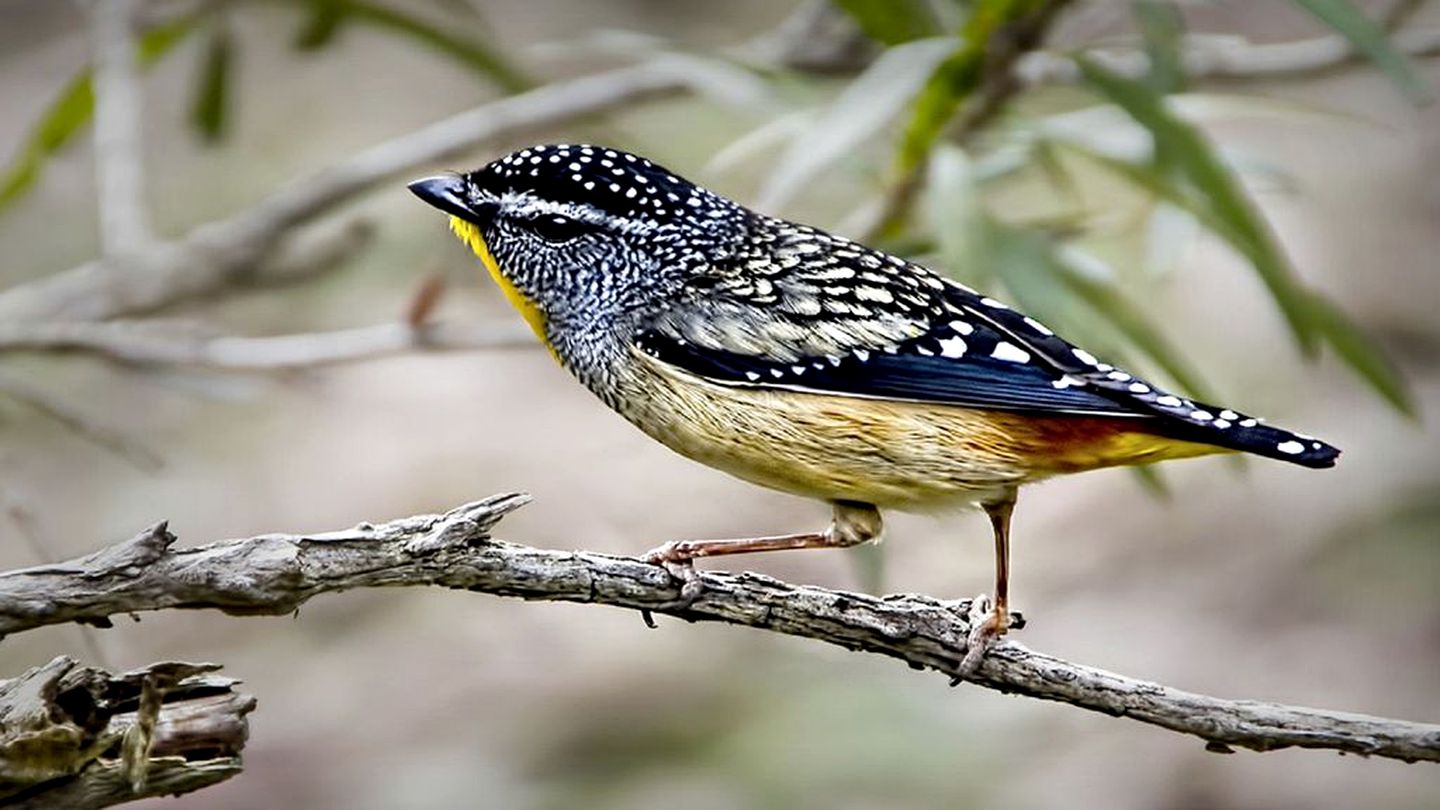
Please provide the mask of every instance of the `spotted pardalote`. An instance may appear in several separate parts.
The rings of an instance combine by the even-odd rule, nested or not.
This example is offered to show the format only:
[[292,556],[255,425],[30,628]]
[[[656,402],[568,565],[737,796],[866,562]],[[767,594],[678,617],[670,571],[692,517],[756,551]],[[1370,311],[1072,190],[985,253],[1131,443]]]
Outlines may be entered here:
[[932,511],[979,503],[992,517],[997,549],[997,579],[991,612],[974,630],[972,652],[1008,628],[1008,520],[1020,485],[1060,474],[1238,450],[1311,467],[1331,467],[1339,451],[1320,440],[1264,424],[1255,417],[1170,393],[1071,344],[1042,324],[998,301],[921,266],[824,231],[751,211],[630,152],[589,145],[548,145],[519,150],[474,172],[428,178],[409,186],[418,196],[450,215],[451,224],[559,362],[616,412],[679,453],[761,485],[830,502],[835,517],[826,531],[774,537],[669,543],[647,555],[683,578],[689,595],[698,583],[689,565],[695,557],[786,548],[851,545],[880,537],[880,508]]

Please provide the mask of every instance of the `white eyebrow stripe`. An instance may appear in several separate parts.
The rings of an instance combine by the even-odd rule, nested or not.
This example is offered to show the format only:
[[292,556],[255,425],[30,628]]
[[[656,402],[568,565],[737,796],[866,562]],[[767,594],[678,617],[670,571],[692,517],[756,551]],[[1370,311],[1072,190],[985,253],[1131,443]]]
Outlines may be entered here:
[[556,215],[626,233],[648,233],[658,229],[659,223],[619,216],[602,211],[592,206],[547,200],[528,192],[505,192],[499,199],[500,213],[530,219],[548,215]]

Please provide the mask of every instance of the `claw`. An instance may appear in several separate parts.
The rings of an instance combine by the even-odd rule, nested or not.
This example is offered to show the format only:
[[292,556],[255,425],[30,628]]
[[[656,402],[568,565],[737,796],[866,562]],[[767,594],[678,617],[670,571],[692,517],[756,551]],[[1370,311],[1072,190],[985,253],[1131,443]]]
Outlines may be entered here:
[[1023,618],[1012,622],[1010,613],[1004,608],[995,606],[988,595],[982,594],[971,601],[968,618],[971,629],[967,641],[966,652],[957,669],[957,680],[969,680],[978,669],[988,651],[1009,628],[1023,626]]
[[700,596],[704,589],[704,585],[699,573],[694,568],[689,546],[685,541],[671,541],[644,554],[641,558],[644,562],[662,567],[679,583],[679,598],[676,603],[665,607],[674,609],[686,609]]

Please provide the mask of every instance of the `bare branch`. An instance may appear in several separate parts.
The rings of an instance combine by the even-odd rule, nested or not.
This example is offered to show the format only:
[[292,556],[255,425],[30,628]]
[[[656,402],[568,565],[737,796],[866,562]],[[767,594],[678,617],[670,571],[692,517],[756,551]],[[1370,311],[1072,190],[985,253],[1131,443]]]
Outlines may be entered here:
[[[184,365],[231,371],[278,372],[345,363],[414,351],[456,351],[537,346],[530,333],[521,323],[506,320],[478,324],[426,323],[415,326],[397,322],[325,332],[265,337],[241,337],[219,336],[163,322],[147,321],[17,323],[0,326],[0,351],[19,350],[72,351],[96,354],[119,362],[142,365]],[[0,392],[4,391],[5,378],[0,376]]]
[[138,0],[91,0],[91,25],[95,106],[94,113],[94,150],[102,253],[111,257],[133,255],[151,241],[151,230],[144,190],[142,119],[143,102],[134,37]]
[[[1325,36],[1287,42],[1257,44],[1236,36],[1212,35],[1189,35],[1181,46],[1181,59],[1186,77],[1195,80],[1253,80],[1302,78],[1364,61],[1362,57],[1340,36]],[[1077,83],[1080,79],[1080,71],[1072,58],[1061,54],[1038,51],[1026,55],[1015,68],[1017,79],[1026,86]],[[1148,59],[1142,50],[1116,48],[1087,51],[1087,57],[1110,70],[1133,78],[1142,76],[1148,71]],[[1440,55],[1440,29],[1397,30],[1391,37],[1395,49],[1413,57]]]
[[[315,595],[355,588],[432,585],[528,599],[593,603],[768,630],[897,658],[918,669],[932,669],[954,677],[968,637],[967,602],[947,603],[913,593],[880,597],[788,584],[758,574],[703,573],[704,592],[689,606],[676,603],[677,585],[663,569],[634,559],[587,552],[546,550],[492,540],[489,530],[502,516],[528,501],[524,495],[500,495],[438,515],[423,515],[320,534],[272,534],[178,550],[164,523],[90,557],[0,574],[0,634],[69,621],[104,623],[114,614],[169,608],[214,608],[233,614],[286,614]],[[1206,740],[1214,750],[1241,747],[1261,751],[1290,747],[1318,748],[1413,761],[1440,761],[1440,726],[1269,703],[1212,698],[1060,660],[1007,640],[988,653],[975,676],[976,685],[1135,719]]]
[[[219,667],[211,664],[160,663],[117,676],[61,657],[10,680],[0,681],[0,803],[17,808],[100,808],[147,797],[191,792],[234,776],[241,771],[240,753],[248,735],[247,714],[255,708],[254,698],[234,691],[236,681],[211,674]],[[146,729],[143,749],[128,744],[142,727]]]
[[749,97],[759,81],[739,70],[698,59],[676,57],[559,82],[486,104],[372,148],[283,189],[254,206],[227,219],[200,226],[180,240],[156,245],[124,260],[102,259],[0,293],[0,323],[27,320],[103,320],[153,310],[255,277],[292,230],[379,183],[458,154],[486,142],[557,125],[638,102],[690,90],[734,101]]

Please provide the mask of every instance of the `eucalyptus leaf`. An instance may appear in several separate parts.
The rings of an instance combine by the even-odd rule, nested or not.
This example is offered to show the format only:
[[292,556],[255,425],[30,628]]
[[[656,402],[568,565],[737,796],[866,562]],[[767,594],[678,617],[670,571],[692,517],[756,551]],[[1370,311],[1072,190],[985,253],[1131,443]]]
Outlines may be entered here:
[[809,182],[877,133],[902,112],[936,67],[955,48],[955,39],[935,38],[906,43],[888,49],[844,90],[812,123],[795,137],[758,195],[757,206],[767,210],[775,210],[787,202]]
[[1340,359],[1370,384],[1372,388],[1399,411],[1412,418],[1418,418],[1418,409],[1413,392],[1399,370],[1381,347],[1331,301],[1317,294],[1311,296],[1311,305],[1314,311],[1314,321],[1326,340],[1335,350]]
[[1182,91],[1187,83],[1180,54],[1184,29],[1183,17],[1173,3],[1162,0],[1135,0],[1133,7],[1136,24],[1142,36],[1149,65],[1146,80],[1150,87],[1160,93],[1168,94]]
[[1125,78],[1085,58],[1077,56],[1077,62],[1088,85],[1129,114],[1150,132],[1156,144],[1156,154],[1167,156],[1168,166],[1198,192],[1196,204],[1208,212],[1207,221],[1248,259],[1271,294],[1303,350],[1312,354],[1318,346],[1315,326],[1310,322],[1306,291],[1294,274],[1269,228],[1207,140],[1192,126],[1171,113],[1160,96],[1141,82]]
[[1340,34],[1359,52],[1363,54],[1382,71],[1415,103],[1427,103],[1433,100],[1433,88],[1419,76],[1409,60],[1392,46],[1383,28],[1349,0],[1295,0],[1297,4]]
[[940,28],[927,0],[834,0],[835,4],[849,16],[869,38],[886,45],[894,45],[940,34]]
[[215,143],[222,139],[225,134],[229,119],[228,112],[230,100],[230,78],[234,44],[229,28],[222,17],[217,20],[207,39],[191,108],[191,119],[196,129],[206,142]]
[[490,79],[508,92],[518,92],[530,88],[531,82],[520,74],[499,52],[471,38],[450,32],[443,27],[393,7],[363,0],[327,0],[339,6],[341,14],[348,20],[369,25],[411,38],[417,42],[452,58]]
[[[33,187],[38,180],[48,159],[71,142],[75,135],[93,118],[94,100],[91,69],[86,68],[71,79],[34,124],[9,165],[0,174],[0,213],[6,209]],[[184,16],[140,34],[136,44],[137,60],[142,68],[148,67],[171,50],[194,29],[195,17]]]

